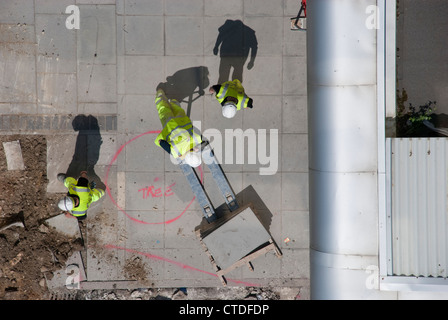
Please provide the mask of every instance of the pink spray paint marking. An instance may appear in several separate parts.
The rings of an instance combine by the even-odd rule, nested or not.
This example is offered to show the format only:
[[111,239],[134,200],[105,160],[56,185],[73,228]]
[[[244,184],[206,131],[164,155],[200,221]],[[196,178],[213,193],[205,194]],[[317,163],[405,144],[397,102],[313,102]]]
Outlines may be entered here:
[[[218,277],[216,274],[203,270],[184,264],[174,260],[144,252],[142,252],[135,250],[122,247],[109,244],[110,245],[105,245],[105,248],[110,249],[114,249],[123,250],[132,253],[141,255],[153,260],[164,261],[177,266],[181,268],[193,271],[202,273],[216,277]],[[257,287],[261,285],[243,281],[231,279],[226,279],[229,281],[237,284],[241,284],[246,286],[250,286]]]
[[[166,197],[174,195],[174,194],[171,188],[177,183],[172,183],[172,184],[168,186],[164,192],[162,192],[162,188],[156,188],[154,185],[148,186],[144,188],[139,189],[138,192],[142,192],[143,199],[152,198],[162,197],[164,196]],[[156,183],[159,179],[157,176],[154,180]]]
[[[170,220],[156,223],[150,223],[134,218],[128,214],[125,210],[120,207],[112,196],[111,191],[108,185],[108,180],[110,168],[117,159],[119,155],[124,149],[127,145],[139,138],[145,135],[150,134],[159,134],[161,131],[149,131],[139,135],[135,137],[123,144],[115,154],[113,158],[107,168],[105,180],[106,190],[110,198],[116,207],[123,213],[131,220],[138,223],[143,224],[168,224],[173,222],[179,219],[188,209],[195,199],[195,197],[191,200],[183,211],[176,217]],[[213,276],[218,277],[216,274],[205,271],[164,257],[155,255],[126,248],[109,244],[104,247],[108,249],[113,249],[124,250],[128,252],[137,254],[142,255],[150,259],[166,262],[177,266],[183,269],[187,269],[192,271],[199,272]],[[257,287],[261,285],[232,279],[226,279],[229,281],[237,284],[241,284],[247,286],[252,286]],[[201,176],[201,181],[203,184],[203,173],[202,166],[199,167],[199,169]],[[157,177],[154,181],[158,181]],[[170,186],[171,188],[174,184]]]
[[[179,215],[172,219],[166,221],[158,222],[146,222],[135,218],[131,216],[123,209],[119,206],[114,198],[111,193],[111,191],[108,185],[108,179],[111,166],[114,164],[120,154],[125,148],[126,146],[139,138],[148,134],[158,134],[162,131],[158,130],[159,131],[149,131],[141,134],[131,139],[121,146],[115,154],[107,168],[106,172],[105,183],[107,193],[114,205],[132,221],[142,224],[152,224],[150,225],[159,224],[169,224],[179,219],[188,209],[195,199],[195,197],[188,203],[186,207]],[[201,182],[203,182],[203,172],[202,167],[199,167],[201,178]],[[167,194],[171,195],[170,193]]]

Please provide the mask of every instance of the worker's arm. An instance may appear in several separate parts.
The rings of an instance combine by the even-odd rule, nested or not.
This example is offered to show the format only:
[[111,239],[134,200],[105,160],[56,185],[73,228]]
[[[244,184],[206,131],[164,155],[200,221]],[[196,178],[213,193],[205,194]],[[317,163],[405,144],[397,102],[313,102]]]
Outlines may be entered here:
[[72,177],[66,177],[64,180],[64,184],[66,188],[70,189],[71,187],[76,186],[77,182],[77,180]]
[[222,86],[218,84],[218,85],[211,86],[209,90],[209,91],[212,95],[213,93],[218,94],[219,91],[221,87]]
[[105,191],[102,189],[96,189],[96,188],[91,190],[92,202],[96,202],[97,201],[105,195]]

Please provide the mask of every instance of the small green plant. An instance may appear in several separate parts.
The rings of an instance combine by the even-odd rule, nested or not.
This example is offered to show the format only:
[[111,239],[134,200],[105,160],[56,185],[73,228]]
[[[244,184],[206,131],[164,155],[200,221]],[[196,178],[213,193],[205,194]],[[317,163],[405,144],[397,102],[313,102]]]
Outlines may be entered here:
[[436,108],[436,101],[429,101],[425,104],[418,107],[418,109],[409,103],[409,107],[406,109],[405,103],[408,99],[407,93],[405,89],[402,89],[402,91],[397,90],[397,114],[396,118],[397,134],[398,137],[414,137],[425,136],[426,127],[423,123],[426,119],[427,121],[431,120],[433,112]]

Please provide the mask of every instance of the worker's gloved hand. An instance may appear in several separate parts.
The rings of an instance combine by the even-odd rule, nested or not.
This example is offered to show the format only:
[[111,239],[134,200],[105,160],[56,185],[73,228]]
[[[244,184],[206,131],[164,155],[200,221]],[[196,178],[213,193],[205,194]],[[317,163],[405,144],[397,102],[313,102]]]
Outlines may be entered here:
[[91,182],[90,183],[90,189],[94,189],[96,187],[96,183],[93,181]]
[[253,99],[251,98],[249,98],[249,101],[247,107],[249,108],[253,108]]

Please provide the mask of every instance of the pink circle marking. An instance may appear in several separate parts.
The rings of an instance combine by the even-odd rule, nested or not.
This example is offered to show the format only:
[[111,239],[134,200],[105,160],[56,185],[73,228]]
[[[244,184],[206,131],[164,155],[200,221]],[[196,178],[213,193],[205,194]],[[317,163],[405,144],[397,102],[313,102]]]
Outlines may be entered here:
[[[153,223],[143,221],[135,218],[131,216],[123,209],[119,206],[114,198],[111,193],[111,191],[108,185],[108,180],[110,168],[117,159],[119,155],[124,149],[127,145],[141,137],[148,134],[158,134],[162,131],[150,131],[140,134],[123,144],[118,150],[115,154],[107,168],[106,173],[105,182],[106,190],[110,198],[116,207],[122,212],[131,220],[138,223],[145,224],[169,224],[179,219],[188,209],[195,199],[195,197],[188,203],[186,207],[179,215],[174,218],[167,221],[157,222],[151,222]],[[203,172],[201,166],[199,169],[201,176],[201,182],[203,182]]]

